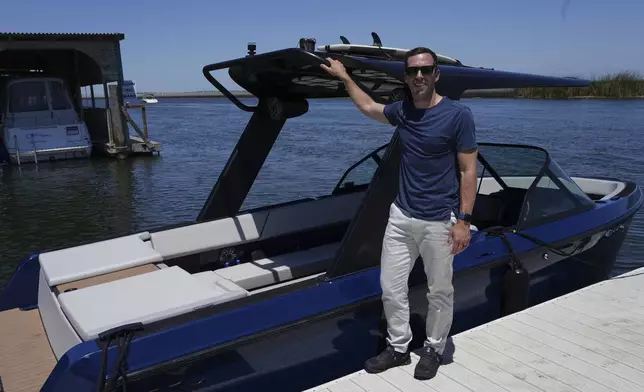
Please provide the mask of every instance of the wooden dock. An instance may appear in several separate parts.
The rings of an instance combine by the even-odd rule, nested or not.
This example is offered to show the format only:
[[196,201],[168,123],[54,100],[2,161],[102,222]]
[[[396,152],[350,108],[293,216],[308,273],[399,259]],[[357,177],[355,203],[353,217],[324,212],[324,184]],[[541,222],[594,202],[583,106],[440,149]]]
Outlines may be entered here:
[[426,381],[419,381],[413,378],[414,367],[418,361],[418,355],[412,353],[412,364],[374,375],[361,371],[308,390],[307,392],[375,391],[436,392],[510,391],[553,392],[621,392],[644,391],[644,267],[627,273],[453,336],[454,354],[440,368],[436,378]]

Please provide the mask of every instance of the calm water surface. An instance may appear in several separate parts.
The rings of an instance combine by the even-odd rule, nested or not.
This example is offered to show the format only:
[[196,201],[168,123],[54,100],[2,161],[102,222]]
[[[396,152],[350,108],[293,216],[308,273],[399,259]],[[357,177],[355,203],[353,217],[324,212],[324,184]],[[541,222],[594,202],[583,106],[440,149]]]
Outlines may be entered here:
[[[148,118],[151,138],[162,143],[163,155],[124,160],[100,159],[25,166],[18,168],[0,167],[0,290],[11,275],[18,261],[32,252],[74,245],[78,243],[195,219],[250,116],[224,99],[162,99],[159,104],[149,105]],[[471,108],[475,116],[480,141],[535,144],[547,148],[558,162],[570,175],[618,177],[633,180],[644,187],[644,158],[638,151],[644,143],[644,100],[623,102],[595,100],[566,102],[493,99],[468,99],[461,101]],[[306,116],[288,121],[245,203],[245,207],[328,194],[348,167],[367,153],[388,141],[392,133],[391,127],[371,121],[358,112],[348,100],[312,101],[310,111]],[[639,213],[621,252],[614,274],[644,265],[644,217]]]

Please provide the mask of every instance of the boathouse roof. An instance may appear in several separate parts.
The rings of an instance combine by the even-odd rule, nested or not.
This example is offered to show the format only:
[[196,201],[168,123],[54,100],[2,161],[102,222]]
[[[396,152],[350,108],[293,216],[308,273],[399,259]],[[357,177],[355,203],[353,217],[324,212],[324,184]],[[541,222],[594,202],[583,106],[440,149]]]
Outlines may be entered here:
[[122,33],[51,33],[29,32],[0,32],[0,40],[6,41],[9,40],[53,40],[92,41],[100,41],[102,40],[117,41],[123,40],[126,36]]
[[59,76],[67,78],[70,85],[84,86],[123,81],[123,76],[120,43],[125,37],[123,33],[91,33],[31,32],[0,32],[0,72],[17,75],[38,70],[50,76]]

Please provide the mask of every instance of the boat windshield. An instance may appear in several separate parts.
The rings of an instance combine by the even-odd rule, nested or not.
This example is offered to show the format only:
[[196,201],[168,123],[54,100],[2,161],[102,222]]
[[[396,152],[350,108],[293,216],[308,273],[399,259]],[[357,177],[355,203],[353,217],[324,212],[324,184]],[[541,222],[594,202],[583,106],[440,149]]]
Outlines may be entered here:
[[490,195],[496,193],[504,193],[521,191],[525,194],[521,208],[521,213],[517,222],[518,228],[522,229],[564,218],[594,208],[594,202],[581,189],[559,166],[545,150],[529,146],[480,143],[479,148],[480,160],[489,175],[483,175],[477,193]]
[[41,81],[30,81],[11,84],[9,91],[9,112],[14,113],[19,113],[39,111],[47,111],[49,108],[45,83]]
[[385,144],[368,154],[350,167],[347,170],[339,180],[333,192],[334,195],[354,191],[361,189],[366,189],[370,183],[389,144]]
[[63,83],[59,81],[48,81],[51,103],[52,110],[67,110],[72,109],[72,104],[70,100],[69,94]]
[[[507,224],[514,225],[522,229],[549,222],[582,212],[594,207],[594,203],[581,189],[558,165],[545,150],[536,147],[520,145],[479,143],[479,151],[477,200],[489,197],[499,197],[507,203],[505,207],[508,214],[513,216]],[[387,143],[368,154],[353,165],[344,173],[333,191],[333,195],[361,191],[367,189],[388,146]]]
[[55,110],[64,110],[71,109],[72,107],[66,88],[60,81],[51,81],[33,80],[31,81],[24,81],[12,84],[9,90],[9,104],[8,109],[10,113],[20,113]]

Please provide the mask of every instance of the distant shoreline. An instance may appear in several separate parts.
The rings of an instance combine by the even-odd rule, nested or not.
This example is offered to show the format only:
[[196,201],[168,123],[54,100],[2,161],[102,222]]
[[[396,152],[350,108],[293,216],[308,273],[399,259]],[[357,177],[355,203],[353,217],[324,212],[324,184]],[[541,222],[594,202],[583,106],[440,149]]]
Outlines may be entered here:
[[[644,78],[638,73],[623,71],[618,73],[606,75],[595,79],[586,87],[565,87],[498,89],[476,90],[465,91],[461,98],[496,98],[519,99],[565,100],[600,99],[621,100],[644,99]],[[168,98],[226,98],[220,91],[197,91],[195,92],[141,92],[136,95],[140,98],[147,94],[152,94],[159,99]],[[245,90],[230,91],[236,98],[253,98],[254,96]]]
[[[137,93],[137,97],[141,99],[144,95],[151,94],[158,98],[226,98],[221,92],[217,91],[199,91],[195,92],[145,92]],[[231,94],[238,98],[249,98],[254,97],[251,93],[244,91],[231,91]]]
[[[467,91],[463,93],[462,98],[485,98],[489,99],[498,98],[521,99],[552,100],[567,100],[572,99],[576,100],[595,99],[616,99],[620,100],[637,99],[644,99],[644,95],[627,96],[593,95],[574,95],[554,97],[544,92],[540,94],[536,94],[531,91],[523,91],[531,89],[519,89],[520,91],[506,90]],[[206,91],[204,92],[171,92],[145,93],[137,94],[140,98],[145,94],[153,94],[156,98],[160,99],[164,98],[175,99],[183,98],[187,99],[196,98],[210,98],[215,99],[226,98],[223,94],[217,91]],[[243,91],[231,92],[231,94],[238,98],[254,98],[253,94]]]

